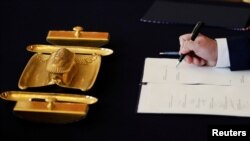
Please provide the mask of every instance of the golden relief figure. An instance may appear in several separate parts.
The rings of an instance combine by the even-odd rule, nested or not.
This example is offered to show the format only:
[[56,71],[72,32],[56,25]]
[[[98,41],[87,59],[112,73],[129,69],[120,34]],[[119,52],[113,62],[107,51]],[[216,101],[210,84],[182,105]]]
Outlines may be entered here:
[[[18,85],[20,89],[25,89],[29,87],[38,87],[55,84],[64,87],[72,88],[76,89],[80,89],[83,91],[90,89],[95,81],[100,67],[101,61],[101,56],[97,54],[92,55],[84,54],[76,54],[72,52],[66,48],[60,48],[55,52],[51,54],[35,53],[37,54],[33,55],[23,72],[19,81],[19,85]],[[48,48],[53,48],[49,46],[45,46]],[[35,46],[38,47],[40,46]]]

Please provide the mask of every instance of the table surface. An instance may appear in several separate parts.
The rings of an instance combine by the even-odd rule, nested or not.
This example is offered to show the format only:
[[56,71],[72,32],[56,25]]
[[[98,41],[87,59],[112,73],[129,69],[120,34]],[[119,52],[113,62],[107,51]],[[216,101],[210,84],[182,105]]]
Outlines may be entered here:
[[[40,2],[28,0],[20,1],[2,0],[0,6],[1,29],[0,54],[1,75],[0,84],[0,92],[12,90],[19,90],[17,84],[20,76],[26,64],[33,54],[25,50],[26,46],[33,44],[47,44],[46,39],[48,30],[71,30],[73,26],[80,25],[89,31],[101,31],[110,33],[110,43],[103,47],[114,49],[114,55],[103,57],[101,68],[96,81],[92,89],[86,92],[55,87],[51,88],[27,89],[31,91],[42,91],[74,93],[91,95],[96,97],[100,100],[95,104],[91,106],[87,117],[79,122],[63,125],[58,125],[35,123],[23,120],[14,116],[12,112],[15,103],[7,101],[0,100],[0,139],[6,136],[10,139],[28,139],[45,140],[51,138],[67,140],[142,140],[206,140],[208,136],[208,129],[210,125],[231,125],[250,124],[250,118],[200,115],[168,114],[139,114],[136,112],[139,98],[140,89],[140,85],[145,57],[158,57],[159,51],[178,51],[179,45],[178,37],[182,34],[191,32],[193,26],[189,25],[173,25],[153,24],[140,22],[140,19],[145,13],[153,2],[153,0],[122,1],[108,0],[107,1],[95,0],[47,1]],[[223,37],[230,35],[245,35],[250,32],[234,31],[227,29],[211,27],[204,27],[201,32],[214,38]],[[235,6],[242,6],[242,4],[229,4]]]

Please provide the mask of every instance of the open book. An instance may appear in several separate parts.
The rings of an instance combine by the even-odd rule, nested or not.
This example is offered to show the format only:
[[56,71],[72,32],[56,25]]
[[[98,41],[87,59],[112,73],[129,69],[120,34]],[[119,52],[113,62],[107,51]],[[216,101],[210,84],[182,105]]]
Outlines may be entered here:
[[250,117],[250,71],[242,71],[232,72],[227,68],[199,67],[187,64],[184,62],[176,69],[177,59],[153,58],[146,58],[144,68],[141,90],[138,108],[138,113],[164,113],[187,114],[202,114],[217,115],[240,116],[245,116]]

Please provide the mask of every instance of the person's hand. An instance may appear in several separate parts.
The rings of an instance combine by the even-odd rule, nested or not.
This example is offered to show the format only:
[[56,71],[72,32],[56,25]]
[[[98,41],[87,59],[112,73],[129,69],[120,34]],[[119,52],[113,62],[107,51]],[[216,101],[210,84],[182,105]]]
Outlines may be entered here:
[[180,45],[180,49],[179,53],[182,54],[187,54],[185,57],[185,61],[190,64],[193,64],[201,66],[207,65],[210,66],[215,66],[217,61],[217,44],[216,40],[214,40],[208,37],[201,34],[199,34],[193,42],[191,39],[191,34],[184,34],[179,37]]

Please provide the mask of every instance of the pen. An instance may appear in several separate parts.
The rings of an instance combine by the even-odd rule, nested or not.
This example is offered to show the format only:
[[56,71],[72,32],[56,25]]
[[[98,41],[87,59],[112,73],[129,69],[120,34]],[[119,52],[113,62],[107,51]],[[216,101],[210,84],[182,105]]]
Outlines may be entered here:
[[[191,40],[194,41],[197,36],[198,35],[201,28],[204,24],[204,23],[200,21],[198,22],[197,23],[193,30],[191,34],[193,34],[191,36]],[[181,54],[178,60],[179,60],[178,64],[176,65],[176,69],[185,57],[187,54]]]
[[179,57],[179,52],[171,51],[167,52],[160,52],[159,55],[170,55],[177,56],[178,55]]

